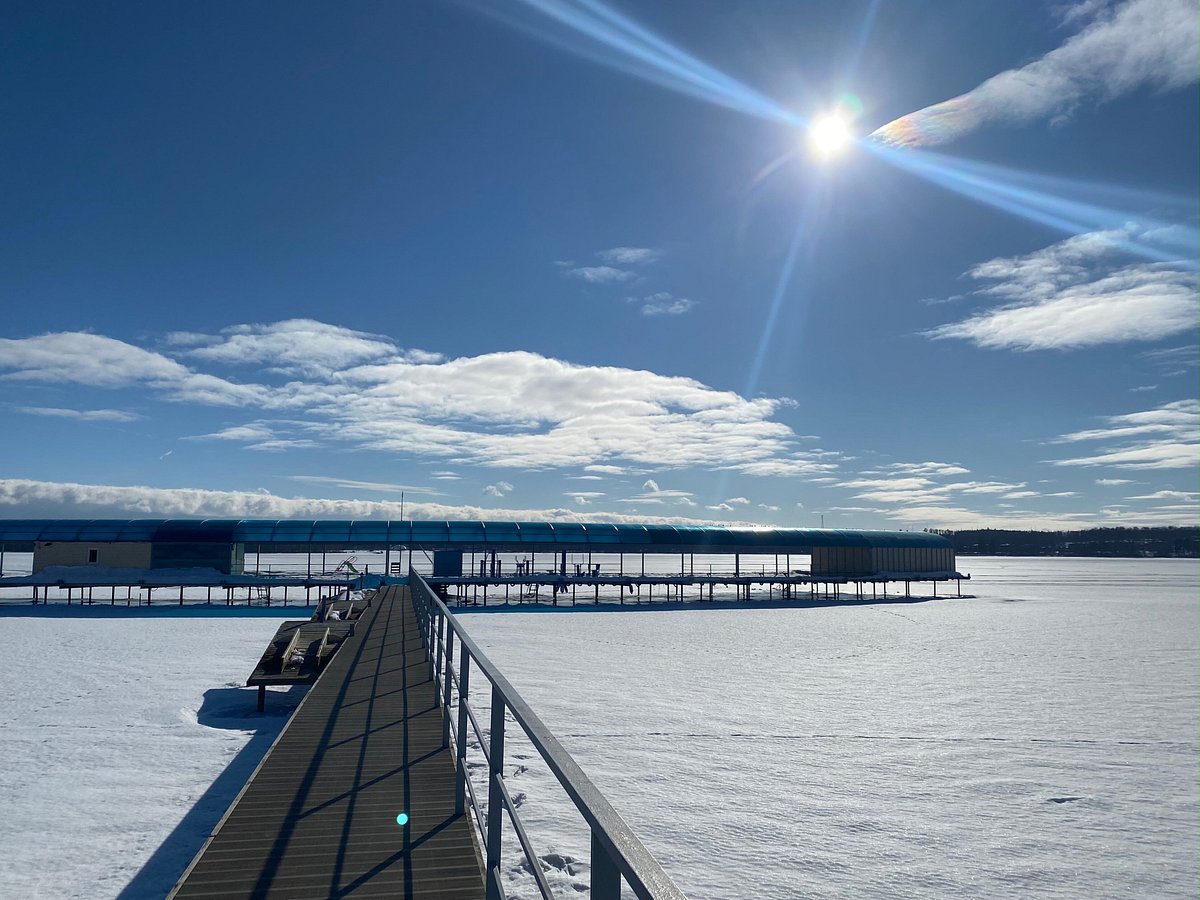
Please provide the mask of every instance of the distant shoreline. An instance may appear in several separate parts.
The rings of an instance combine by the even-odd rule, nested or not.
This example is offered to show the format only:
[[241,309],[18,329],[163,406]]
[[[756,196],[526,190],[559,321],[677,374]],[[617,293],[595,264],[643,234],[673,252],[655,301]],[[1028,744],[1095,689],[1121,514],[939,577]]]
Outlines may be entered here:
[[1021,556],[1119,558],[1169,558],[1192,559],[1200,558],[1200,527],[1163,526],[1159,527],[1122,527],[1096,528],[1077,531],[1031,531],[986,529],[958,531],[927,529],[951,540],[957,556]]

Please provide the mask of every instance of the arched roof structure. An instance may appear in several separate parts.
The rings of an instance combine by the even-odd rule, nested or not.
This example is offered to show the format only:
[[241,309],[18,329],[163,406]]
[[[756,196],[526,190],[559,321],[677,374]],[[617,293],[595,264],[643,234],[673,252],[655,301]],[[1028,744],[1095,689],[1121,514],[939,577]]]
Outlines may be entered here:
[[924,532],[792,528],[745,528],[720,526],[644,525],[606,523],[424,520],[235,519],[0,519],[0,543],[59,542],[163,542],[242,543],[264,550],[322,545],[368,549],[402,546],[429,549],[493,551],[653,553],[802,553],[817,547],[945,548],[951,543],[942,536]]

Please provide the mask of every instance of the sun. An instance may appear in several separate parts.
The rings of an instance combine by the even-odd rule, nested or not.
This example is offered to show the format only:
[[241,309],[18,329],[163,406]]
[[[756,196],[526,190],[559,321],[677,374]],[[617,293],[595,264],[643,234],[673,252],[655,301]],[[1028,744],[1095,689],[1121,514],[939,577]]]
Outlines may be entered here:
[[809,139],[814,149],[820,157],[829,158],[837,154],[851,142],[852,136],[849,126],[845,119],[836,114],[830,114],[818,118],[813,121],[809,129]]

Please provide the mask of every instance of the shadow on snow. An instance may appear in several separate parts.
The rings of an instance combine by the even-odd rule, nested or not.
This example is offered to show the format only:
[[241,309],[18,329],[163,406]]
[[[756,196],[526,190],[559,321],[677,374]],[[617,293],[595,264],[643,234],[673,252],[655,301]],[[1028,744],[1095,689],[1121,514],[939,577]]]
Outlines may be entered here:
[[308,690],[308,685],[297,685],[285,692],[268,691],[266,713],[256,712],[256,690],[243,688],[217,688],[206,691],[196,718],[199,724],[211,728],[255,731],[254,735],[212,783],[118,896],[118,900],[147,900],[164,897],[179,879],[259,764]]

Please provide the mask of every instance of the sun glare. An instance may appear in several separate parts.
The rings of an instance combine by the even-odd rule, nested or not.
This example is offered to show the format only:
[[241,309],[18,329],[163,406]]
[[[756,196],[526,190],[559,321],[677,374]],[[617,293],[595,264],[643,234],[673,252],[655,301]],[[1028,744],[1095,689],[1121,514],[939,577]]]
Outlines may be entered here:
[[813,147],[820,156],[828,158],[840,152],[851,140],[851,134],[848,125],[844,119],[837,115],[828,115],[815,120],[809,129],[809,139]]

